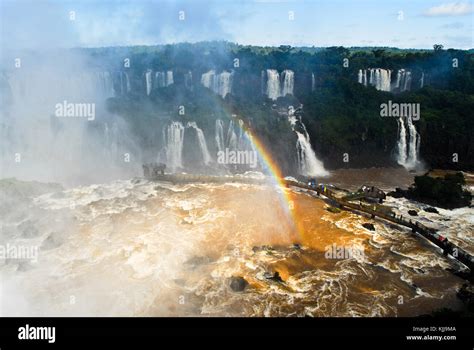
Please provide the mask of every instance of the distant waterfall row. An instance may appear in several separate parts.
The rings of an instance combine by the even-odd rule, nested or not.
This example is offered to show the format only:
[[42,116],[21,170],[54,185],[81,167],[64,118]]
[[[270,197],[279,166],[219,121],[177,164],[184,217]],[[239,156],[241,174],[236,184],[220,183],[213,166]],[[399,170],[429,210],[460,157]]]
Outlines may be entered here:
[[404,118],[402,117],[398,119],[399,135],[397,145],[397,163],[410,170],[416,168],[420,162],[419,157],[419,152],[421,139],[410,117]]
[[293,96],[294,84],[294,72],[291,70],[284,70],[281,74],[276,70],[272,69],[268,69],[261,72],[262,82],[262,91],[269,99],[275,100],[279,97],[283,97],[288,94]]
[[220,95],[221,97],[225,98],[226,95],[232,92],[232,86],[233,72],[224,71],[218,74],[213,70],[211,70],[201,75],[201,84],[215,93]]
[[[392,80],[392,71],[388,69],[376,68],[370,68],[366,69],[360,69],[358,73],[358,82],[365,86],[372,85],[378,90],[392,92],[402,92],[411,90],[412,82],[412,72],[405,69],[400,69],[397,71],[396,78]],[[422,73],[419,82],[419,86],[421,89],[424,85],[424,73]]]

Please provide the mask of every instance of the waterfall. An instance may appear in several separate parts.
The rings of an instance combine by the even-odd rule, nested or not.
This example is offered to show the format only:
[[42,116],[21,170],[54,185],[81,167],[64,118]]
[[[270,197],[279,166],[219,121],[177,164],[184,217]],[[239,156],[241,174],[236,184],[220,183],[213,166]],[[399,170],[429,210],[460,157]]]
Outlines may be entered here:
[[363,81],[363,73],[367,71],[360,69],[359,68],[358,75],[358,82],[359,84],[363,84],[365,85]]
[[174,82],[173,73],[172,71],[168,71],[164,72],[162,71],[159,71],[155,72],[155,75],[153,83],[153,87],[154,89],[166,87],[173,84]]
[[130,83],[129,78],[127,72],[121,71],[118,74],[119,79],[120,95],[123,95],[130,92],[131,88],[130,87]]
[[212,90],[214,93],[218,94],[223,98],[232,91],[232,84],[233,72],[224,71],[219,74],[216,74],[215,70],[211,70],[201,75],[201,84],[207,88]]
[[[266,88],[264,90],[268,98],[275,100],[279,97],[285,96],[288,94],[293,95],[294,85],[294,72],[291,70],[284,70],[280,75],[277,70],[273,69],[266,69]],[[264,86],[265,72],[262,70],[262,91]]]
[[164,87],[166,84],[166,78],[163,72],[155,72],[154,87],[155,89]]
[[174,82],[173,71],[168,70],[166,73],[166,81],[165,86],[168,86],[174,84]]
[[224,145],[224,132],[223,127],[224,129],[224,124],[222,120],[218,119],[215,124],[215,138],[218,151],[224,151],[225,146]]
[[[420,137],[412,121],[411,117],[404,118],[402,117],[398,119],[399,131],[399,139],[397,145],[398,154],[397,157],[397,162],[401,165],[408,169],[412,169],[416,167],[419,163],[419,159]],[[408,136],[407,133],[407,127],[408,129]]]
[[420,80],[420,88],[423,88],[424,86],[424,72],[422,72]]
[[283,82],[282,83],[282,87],[281,96],[285,96],[288,94],[293,95],[294,83],[294,72],[290,70],[284,70],[282,73],[282,78]]
[[407,162],[407,146],[406,133],[406,129],[403,121],[403,117],[398,118],[399,132],[399,139],[397,143],[398,153],[397,161],[399,165],[405,166]]
[[223,71],[219,76],[219,81],[218,94],[222,96],[223,98],[229,93],[231,93],[232,73],[225,71]]
[[419,136],[418,132],[417,132],[412,120],[411,117],[407,117],[406,120],[408,125],[409,135],[409,142],[407,162],[409,166],[413,168],[417,165],[419,161],[418,162],[419,142],[420,144]]
[[278,71],[277,71],[273,69],[267,69],[267,80],[266,93],[269,99],[276,100],[279,96],[280,98],[280,77]]
[[166,132],[164,129],[164,137],[166,145],[165,152],[166,156],[167,166],[173,170],[182,167],[182,155],[184,140],[184,125],[180,122],[173,122],[166,127]]
[[312,92],[315,91],[316,84],[315,80],[315,76],[313,72],[311,75],[311,90]]
[[411,72],[407,71],[406,74],[404,83],[402,92],[403,91],[410,91],[411,87]]
[[228,132],[227,133],[226,144],[230,150],[234,151],[238,149],[238,143],[237,136],[234,129],[234,122],[231,120],[229,124]]
[[408,91],[410,90],[411,86],[411,72],[407,70],[403,69],[399,69],[397,73],[396,83],[395,84],[394,88],[396,88],[399,92]]
[[147,70],[145,74],[146,92],[147,95],[149,95],[152,89],[152,72],[151,70]]
[[[296,118],[294,115],[290,114],[288,118],[293,131],[297,134],[297,141],[296,145],[299,173],[304,176],[325,176],[329,174],[325,169],[323,164],[317,157],[311,145],[310,137],[304,124],[301,120]],[[298,131],[296,128],[297,123],[301,126],[302,132]]]
[[127,72],[124,72],[126,85],[126,91],[129,92],[131,91],[131,87],[129,77]]
[[209,164],[212,160],[208,150],[205,137],[203,131],[197,126],[196,122],[188,122],[187,127],[192,127],[190,128],[196,129],[195,130],[197,134],[199,145],[203,159],[205,165]]
[[[391,71],[387,69],[375,68],[368,68],[369,74],[369,79],[368,83],[373,86],[378,90],[383,91],[391,91]],[[360,69],[358,73],[358,82],[363,85],[367,87],[367,70]]]

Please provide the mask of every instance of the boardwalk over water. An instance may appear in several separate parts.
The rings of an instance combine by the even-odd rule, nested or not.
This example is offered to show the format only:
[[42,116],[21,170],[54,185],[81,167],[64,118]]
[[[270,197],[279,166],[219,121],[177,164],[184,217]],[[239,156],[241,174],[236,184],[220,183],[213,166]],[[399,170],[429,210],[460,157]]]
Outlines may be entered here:
[[373,218],[378,217],[398,225],[404,226],[419,234],[443,250],[444,255],[449,254],[469,268],[472,274],[474,271],[474,257],[463,249],[450,242],[436,230],[428,227],[415,220],[398,216],[387,207],[377,204],[362,203],[361,201],[357,203],[341,198],[336,195],[337,191],[332,189],[326,185],[310,186],[299,182],[288,180],[283,180],[286,185],[304,189],[316,192],[318,195],[326,197],[337,204],[340,209],[349,209],[358,212],[362,212],[368,214]]

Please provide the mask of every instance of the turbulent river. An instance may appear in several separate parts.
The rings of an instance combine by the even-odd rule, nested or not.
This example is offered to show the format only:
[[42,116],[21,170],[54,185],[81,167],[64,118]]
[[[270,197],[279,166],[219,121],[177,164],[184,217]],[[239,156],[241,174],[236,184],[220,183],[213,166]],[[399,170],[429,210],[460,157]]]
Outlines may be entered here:
[[[2,229],[0,245],[38,247],[36,259],[0,259],[0,315],[103,316],[407,316],[423,314],[445,307],[456,309],[462,306],[455,293],[464,281],[447,270],[460,268],[456,261],[442,256],[433,245],[411,234],[409,230],[348,212],[332,213],[326,210],[328,204],[306,192],[272,185],[226,184],[197,184],[175,185],[138,179],[114,181],[105,184],[81,186],[63,189],[56,185],[0,179],[2,195],[1,205]],[[439,214],[423,212],[420,218],[425,224],[442,229],[446,236],[470,252],[474,250],[474,221],[472,208],[451,211],[439,209]],[[343,186],[350,177],[353,185],[369,181],[387,188],[395,187],[394,178],[411,183],[411,175],[391,176],[389,181],[383,173],[375,179],[348,170],[332,174],[330,180]],[[362,247],[364,254],[346,259],[326,258],[327,246]],[[388,197],[387,204],[406,216],[409,209],[420,210],[426,206],[415,202]],[[228,287],[231,276],[242,276],[250,283],[242,293]],[[282,194],[291,198],[290,217],[281,204]],[[375,231],[369,231],[361,225],[367,222],[374,223]],[[277,271],[284,282],[267,278]],[[298,223],[296,230],[292,220]]]

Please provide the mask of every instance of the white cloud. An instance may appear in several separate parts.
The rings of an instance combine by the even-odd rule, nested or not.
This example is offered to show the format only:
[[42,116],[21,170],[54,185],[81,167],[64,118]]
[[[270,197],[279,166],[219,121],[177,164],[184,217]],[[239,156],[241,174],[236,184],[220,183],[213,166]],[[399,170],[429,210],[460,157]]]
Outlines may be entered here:
[[425,13],[426,16],[459,16],[466,15],[472,13],[473,9],[472,5],[468,2],[455,2],[451,3],[447,3],[432,7],[428,9]]

